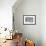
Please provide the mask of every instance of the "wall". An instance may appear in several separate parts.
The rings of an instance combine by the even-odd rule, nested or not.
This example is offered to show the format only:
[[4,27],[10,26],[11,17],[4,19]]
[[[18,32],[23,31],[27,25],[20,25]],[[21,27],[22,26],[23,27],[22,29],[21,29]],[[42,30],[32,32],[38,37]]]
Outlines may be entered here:
[[46,46],[46,0],[42,0],[41,3],[41,34],[42,46]]
[[[18,7],[15,6],[17,5],[13,5],[16,7],[13,8],[14,14],[15,23],[14,21],[15,27],[15,29],[19,31],[17,32],[22,32],[23,33],[23,37],[26,38],[31,39],[35,41],[36,46],[41,46],[41,24],[40,26],[41,22],[41,0],[23,0],[23,3],[22,1]],[[23,25],[23,15],[36,15],[36,25]]]
[[13,4],[17,1],[15,0],[0,0],[0,27],[6,27],[10,29],[12,29],[12,8]]

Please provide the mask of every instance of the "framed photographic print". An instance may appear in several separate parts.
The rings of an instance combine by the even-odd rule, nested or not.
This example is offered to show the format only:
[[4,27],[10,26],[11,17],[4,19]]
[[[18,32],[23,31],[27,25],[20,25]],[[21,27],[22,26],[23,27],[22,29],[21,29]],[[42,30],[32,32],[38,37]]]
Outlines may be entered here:
[[36,15],[23,15],[23,24],[26,25],[35,25],[36,23]]

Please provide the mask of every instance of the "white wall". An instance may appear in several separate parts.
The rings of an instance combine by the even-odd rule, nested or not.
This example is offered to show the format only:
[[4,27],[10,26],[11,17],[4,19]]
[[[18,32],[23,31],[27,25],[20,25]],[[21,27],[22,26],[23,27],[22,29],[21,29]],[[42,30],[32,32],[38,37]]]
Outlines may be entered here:
[[[14,10],[14,14],[15,18],[14,17],[15,21],[15,30],[16,28],[19,32],[23,32],[25,38],[28,37],[26,38],[31,39],[35,41],[36,46],[41,46],[41,24],[40,26],[41,22],[41,0],[23,0],[22,4],[21,2],[20,5],[16,8],[16,5],[14,5],[15,7],[15,9],[12,10]],[[23,25],[23,15],[36,15],[36,25]]]
[[12,7],[16,1],[17,0],[0,0],[0,27],[6,27],[10,29],[12,28]]
[[42,46],[46,46],[46,0],[42,0],[41,3],[42,4],[41,7],[41,36],[42,40],[41,38],[42,42]]

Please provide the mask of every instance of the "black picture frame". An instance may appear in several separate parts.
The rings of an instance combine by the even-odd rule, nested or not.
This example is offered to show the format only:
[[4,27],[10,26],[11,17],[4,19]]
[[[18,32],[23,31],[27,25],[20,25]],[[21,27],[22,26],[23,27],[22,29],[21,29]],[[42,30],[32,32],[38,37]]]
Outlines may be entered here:
[[36,25],[36,15],[23,15],[23,25]]

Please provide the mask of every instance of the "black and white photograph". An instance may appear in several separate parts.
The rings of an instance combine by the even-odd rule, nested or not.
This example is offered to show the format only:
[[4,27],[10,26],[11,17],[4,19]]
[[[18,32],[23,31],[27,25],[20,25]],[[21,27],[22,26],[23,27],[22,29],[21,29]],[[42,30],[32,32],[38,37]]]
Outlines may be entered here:
[[23,18],[23,24],[26,25],[35,25],[36,23],[36,16],[34,15],[24,15]]

